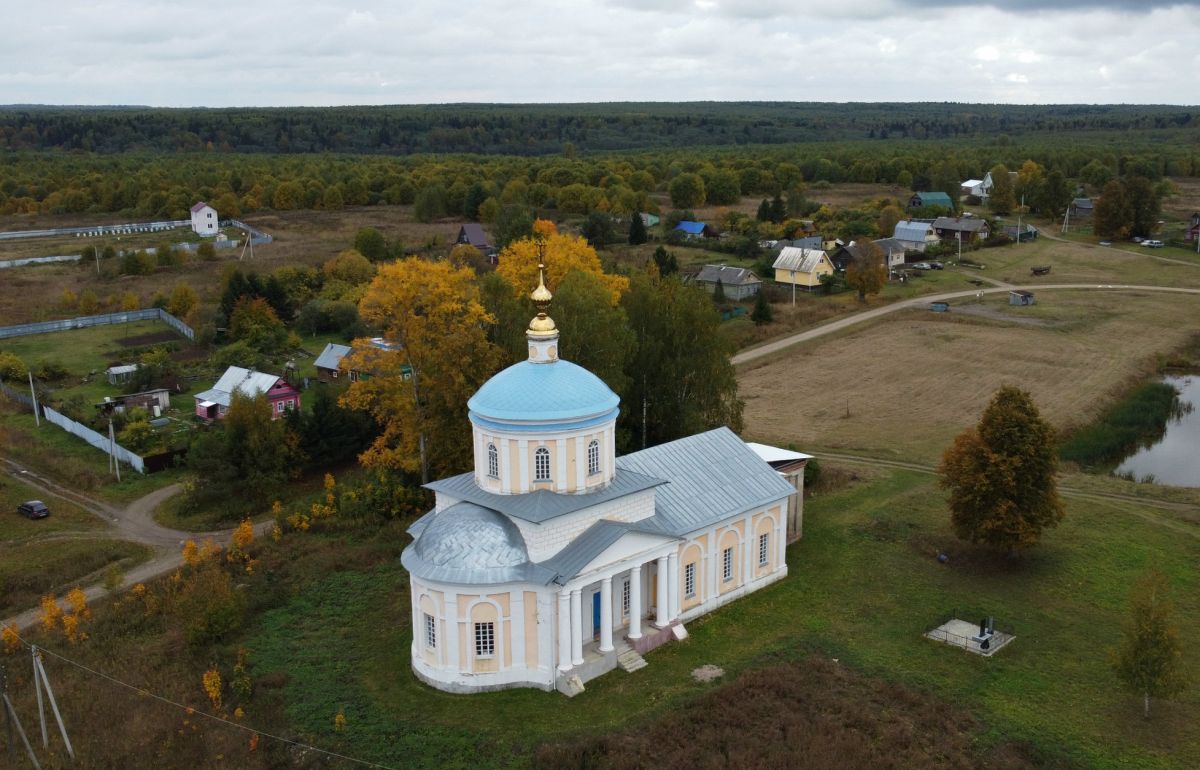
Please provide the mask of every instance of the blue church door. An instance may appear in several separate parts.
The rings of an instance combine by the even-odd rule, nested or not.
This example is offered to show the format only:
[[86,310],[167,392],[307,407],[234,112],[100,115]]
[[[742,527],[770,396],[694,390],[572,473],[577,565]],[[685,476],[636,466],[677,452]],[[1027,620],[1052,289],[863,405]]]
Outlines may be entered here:
[[598,638],[600,634],[601,624],[601,593],[598,591],[593,593],[593,637]]

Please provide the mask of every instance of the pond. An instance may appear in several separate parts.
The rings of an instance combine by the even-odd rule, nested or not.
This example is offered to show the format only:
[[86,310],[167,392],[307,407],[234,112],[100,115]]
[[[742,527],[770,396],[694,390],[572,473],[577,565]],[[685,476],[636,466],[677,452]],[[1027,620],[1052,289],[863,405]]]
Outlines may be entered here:
[[1151,480],[1155,483],[1174,486],[1200,487],[1200,376],[1165,377],[1163,381],[1179,390],[1180,410],[1168,421],[1164,435],[1153,445],[1142,447],[1122,462],[1115,471],[1116,475],[1128,476],[1138,480]]

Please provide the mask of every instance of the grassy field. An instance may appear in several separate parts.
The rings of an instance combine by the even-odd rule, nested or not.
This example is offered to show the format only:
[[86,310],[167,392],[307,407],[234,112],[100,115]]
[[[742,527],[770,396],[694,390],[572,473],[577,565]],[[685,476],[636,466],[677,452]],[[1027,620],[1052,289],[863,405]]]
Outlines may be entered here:
[[[112,564],[127,568],[147,558],[150,550],[136,544],[107,538],[105,523],[94,515],[58,498],[47,496],[40,491],[7,476],[0,476],[0,615],[34,606],[40,596],[51,591],[60,591],[99,573]],[[50,507],[51,515],[45,519],[31,521],[16,513],[16,505],[31,499],[42,499]]]
[[955,435],[976,419],[996,389],[1005,383],[1029,389],[1043,414],[1061,429],[1094,419],[1110,399],[1137,379],[1152,372],[1155,356],[1177,349],[1197,330],[1197,299],[1190,296],[1058,291],[1040,295],[1040,304],[1022,309],[1006,305],[1006,295],[986,297],[980,304],[986,316],[905,311],[874,324],[825,339],[743,367],[739,373],[740,394],[745,401],[746,435],[783,446],[793,443],[808,452],[819,448],[869,452],[905,460],[933,463]]

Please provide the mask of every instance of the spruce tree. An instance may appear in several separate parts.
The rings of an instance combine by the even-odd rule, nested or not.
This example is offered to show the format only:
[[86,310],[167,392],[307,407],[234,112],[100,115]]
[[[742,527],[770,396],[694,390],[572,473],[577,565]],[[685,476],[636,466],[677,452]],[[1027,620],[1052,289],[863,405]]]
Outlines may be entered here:
[[760,289],[756,296],[755,304],[751,314],[751,319],[757,325],[762,325],[773,321],[773,311],[770,303],[767,299],[765,293]]
[[776,193],[770,204],[770,213],[769,220],[777,224],[782,224],[786,218],[787,214],[787,209],[779,193]]
[[771,204],[767,199],[763,199],[758,207],[756,215],[756,220],[760,222],[767,222],[772,220]]
[[628,235],[628,243],[631,245],[639,245],[645,243],[648,239],[646,229],[640,212],[634,212],[631,219]]
[[722,282],[719,277],[713,289],[713,301],[719,305],[724,305],[726,302],[726,298]]

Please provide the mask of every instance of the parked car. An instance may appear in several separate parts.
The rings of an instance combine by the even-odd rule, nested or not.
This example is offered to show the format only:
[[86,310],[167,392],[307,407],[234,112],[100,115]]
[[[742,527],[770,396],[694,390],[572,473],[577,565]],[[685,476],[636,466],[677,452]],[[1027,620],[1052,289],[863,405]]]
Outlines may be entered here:
[[1162,241],[1153,239],[1148,239],[1142,241],[1141,245],[1146,247],[1157,248],[1162,248],[1164,245]]
[[929,270],[933,269],[929,262],[917,262],[912,265],[912,267],[917,270]]
[[940,270],[944,269],[944,264],[939,261],[932,261],[928,263],[930,267],[935,270]]
[[46,504],[39,500],[31,500],[20,504],[17,508],[18,513],[30,519],[40,519],[49,516],[50,512]]
[[1107,247],[1108,247],[1112,245],[1110,241],[1100,241],[1098,246]]

